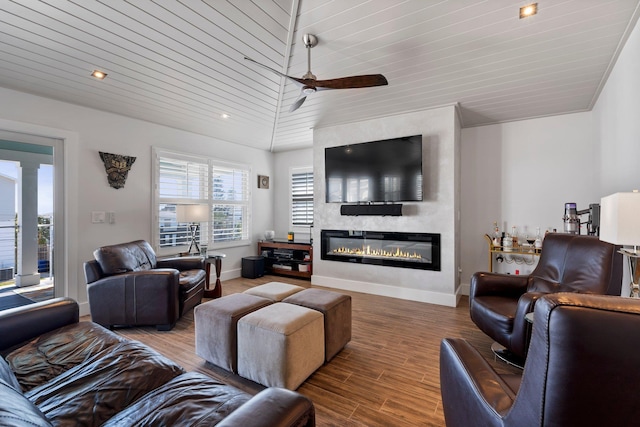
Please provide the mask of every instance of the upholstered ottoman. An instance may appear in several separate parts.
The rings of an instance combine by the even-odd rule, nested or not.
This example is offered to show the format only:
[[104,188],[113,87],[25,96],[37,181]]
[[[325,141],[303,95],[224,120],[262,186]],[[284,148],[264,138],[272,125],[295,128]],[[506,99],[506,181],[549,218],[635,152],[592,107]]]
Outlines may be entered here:
[[240,318],[254,311],[271,304],[271,300],[248,294],[239,293],[225,296],[196,306],[194,310],[195,326],[195,342],[196,354],[209,362],[237,374],[237,323]]
[[325,344],[325,362],[330,361],[351,339],[352,321],[351,296],[342,294],[335,292],[310,288],[296,293],[284,299],[282,302],[287,303],[294,304],[320,311],[324,316]]
[[245,291],[244,293],[270,299],[275,302],[280,302],[285,298],[293,294],[304,290],[305,288],[300,286],[279,282],[269,282],[262,285],[256,286]]
[[238,375],[266,386],[279,387],[295,390],[324,362],[324,327],[323,316],[319,311],[292,304],[275,303],[244,316],[238,322]]

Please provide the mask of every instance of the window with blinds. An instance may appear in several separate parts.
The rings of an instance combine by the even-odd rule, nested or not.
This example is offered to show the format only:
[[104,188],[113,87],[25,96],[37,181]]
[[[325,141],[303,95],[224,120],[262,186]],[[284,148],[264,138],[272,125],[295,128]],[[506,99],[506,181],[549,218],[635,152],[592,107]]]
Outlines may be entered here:
[[304,227],[308,227],[313,225],[313,172],[309,169],[303,170],[293,170],[291,176],[291,192],[292,202],[291,217],[293,226]]
[[178,222],[177,206],[198,204],[208,206],[209,220],[198,224],[196,238],[199,245],[222,246],[249,240],[249,179],[250,171],[249,166],[223,163],[216,160],[160,150],[154,150],[156,160],[154,170],[156,189],[154,205],[157,213],[157,236],[156,249],[186,247],[190,242],[190,235],[189,223]]

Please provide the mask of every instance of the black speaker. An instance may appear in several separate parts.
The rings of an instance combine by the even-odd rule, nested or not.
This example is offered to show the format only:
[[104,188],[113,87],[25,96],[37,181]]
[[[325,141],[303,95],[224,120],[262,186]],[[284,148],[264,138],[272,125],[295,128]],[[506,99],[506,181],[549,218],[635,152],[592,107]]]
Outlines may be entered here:
[[340,213],[344,216],[402,216],[402,204],[384,204],[382,205],[341,205]]
[[264,276],[264,257],[260,256],[250,256],[248,257],[243,257],[241,261],[241,273],[242,277],[247,278],[253,279]]

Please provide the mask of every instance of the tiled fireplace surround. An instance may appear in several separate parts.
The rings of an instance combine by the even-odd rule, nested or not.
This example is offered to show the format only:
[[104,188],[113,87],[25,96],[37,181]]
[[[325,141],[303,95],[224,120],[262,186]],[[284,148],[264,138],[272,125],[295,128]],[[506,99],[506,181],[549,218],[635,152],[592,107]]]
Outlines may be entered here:
[[[460,298],[459,285],[459,246],[456,240],[459,233],[459,216],[458,212],[460,177],[459,165],[460,127],[455,105],[367,121],[314,129],[314,225],[313,229],[314,253],[314,271],[312,283],[317,285],[451,306],[455,306]],[[415,134],[423,134],[423,202],[403,203],[402,216],[343,216],[340,212],[341,203],[325,203],[324,148]],[[321,230],[359,230],[395,233],[423,233],[440,235],[440,270],[381,265],[374,263],[338,262],[321,256]]]

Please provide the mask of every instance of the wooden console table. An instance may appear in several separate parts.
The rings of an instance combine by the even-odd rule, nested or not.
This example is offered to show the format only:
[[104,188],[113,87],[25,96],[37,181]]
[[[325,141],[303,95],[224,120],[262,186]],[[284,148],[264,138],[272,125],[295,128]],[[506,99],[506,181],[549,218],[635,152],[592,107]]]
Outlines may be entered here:
[[308,243],[281,241],[260,241],[258,244],[258,254],[265,258],[265,272],[273,274],[282,275],[310,279],[312,274],[313,246]]

